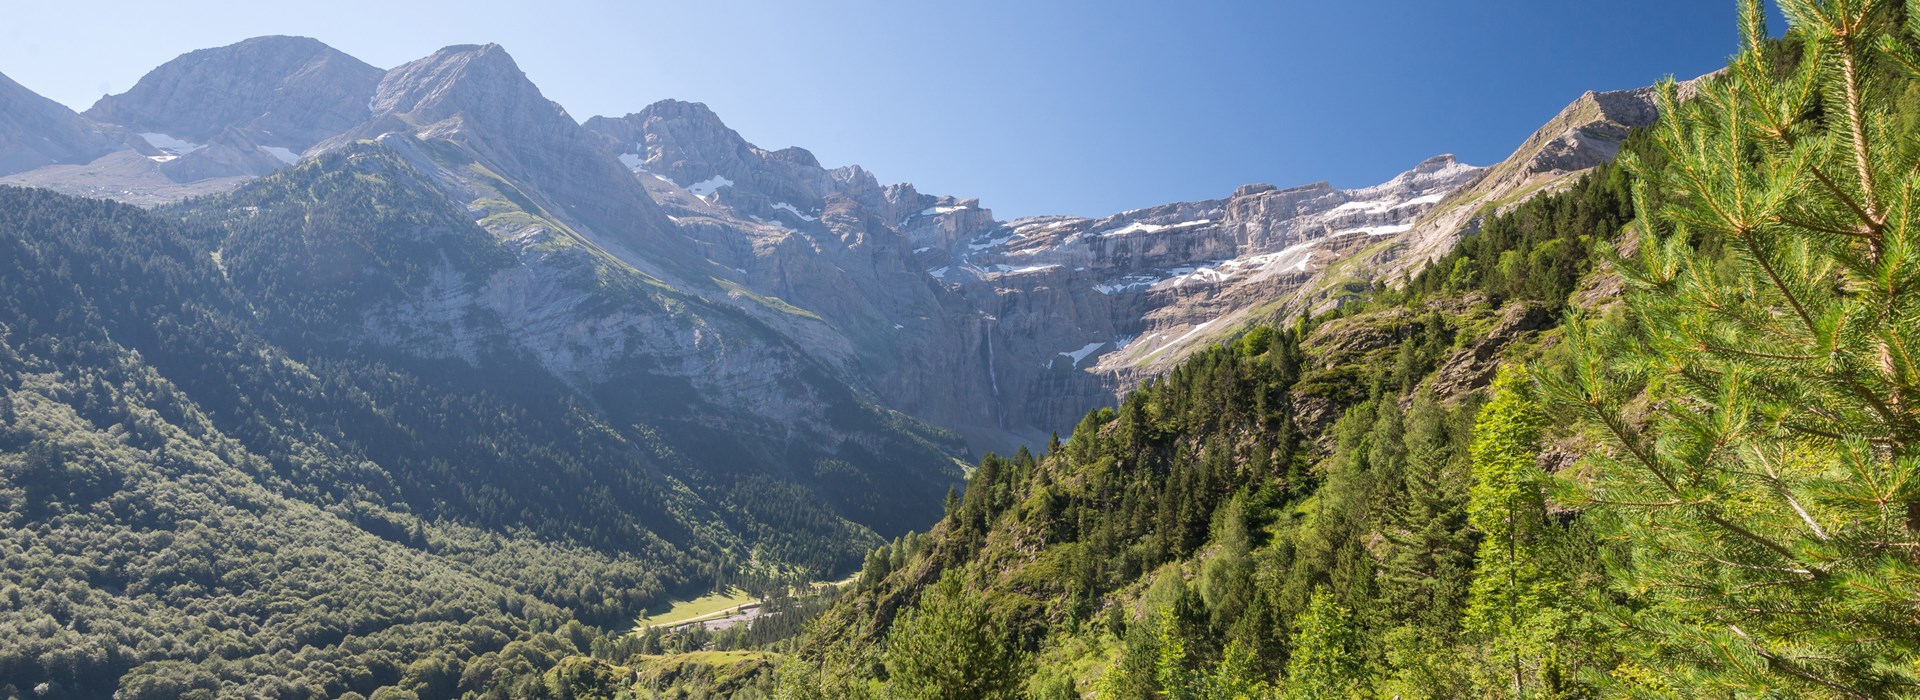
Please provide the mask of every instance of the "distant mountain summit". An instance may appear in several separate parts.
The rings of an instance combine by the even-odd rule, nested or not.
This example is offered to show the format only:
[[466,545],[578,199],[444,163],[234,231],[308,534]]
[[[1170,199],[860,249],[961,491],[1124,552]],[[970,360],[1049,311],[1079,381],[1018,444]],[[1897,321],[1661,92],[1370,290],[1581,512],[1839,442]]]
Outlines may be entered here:
[[83,114],[93,121],[123,126],[132,132],[155,135],[149,141],[213,144],[231,129],[260,147],[294,155],[369,118],[368,101],[384,72],[312,38],[269,36],[185,54],[149,72],[124,94],[104,96]]
[[44,143],[74,143],[75,134],[93,132],[100,135],[84,137],[84,148],[71,148],[32,167],[0,167],[0,174],[16,173],[8,182],[150,205],[196,195],[229,190],[248,179],[268,174],[297,160],[314,143],[368,119],[367,101],[383,72],[311,38],[271,36],[186,54],[151,71],[125,94],[105,96],[81,116],[64,109],[8,110],[4,117],[40,114],[33,122]]
[[[706,265],[645,192],[561,106],[545,97],[499,44],[451,46],[388,71],[371,98],[372,119],[320,145],[322,149],[339,148],[357,139],[398,138],[457,145],[460,155],[428,149],[420,155],[439,162],[448,178],[466,180],[470,187],[494,191],[509,200],[521,199],[539,215],[583,229],[603,248],[650,274],[662,275],[667,268],[700,268]],[[484,172],[467,167],[462,159],[485,165]]]

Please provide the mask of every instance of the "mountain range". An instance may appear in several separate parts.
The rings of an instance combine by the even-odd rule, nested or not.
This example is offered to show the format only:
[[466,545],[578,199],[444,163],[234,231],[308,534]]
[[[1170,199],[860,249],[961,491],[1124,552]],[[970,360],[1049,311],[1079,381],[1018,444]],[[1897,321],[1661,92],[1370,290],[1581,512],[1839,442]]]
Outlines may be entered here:
[[[1373,187],[1245,185],[1219,199],[1161,204],[1098,218],[1042,216],[1000,221],[979,199],[923,193],[853,165],[828,168],[806,149],[754,146],[703,105],[666,99],[624,116],[577,119],[541,93],[499,45],[459,45],[384,71],[306,37],[264,37],[182,55],[79,114],[0,77],[0,186],[0,242],[10,246],[0,316],[1,459],[21,476],[0,494],[15,509],[1,525],[60,582],[0,581],[30,599],[0,617],[38,642],[0,659],[0,668],[74,698],[139,687],[160,698],[202,688],[243,688],[242,694],[323,696],[386,684],[400,669],[371,651],[415,638],[497,652],[516,635],[573,621],[612,626],[671,599],[714,588],[845,575],[873,545],[938,520],[942,501],[980,454],[1041,444],[1197,354],[1260,324],[1329,311],[1410,278],[1487,219],[1611,159],[1630,130],[1658,119],[1651,90],[1584,94],[1501,163],[1479,168],[1441,154]],[[198,623],[228,645],[114,626],[184,608],[220,610]],[[192,532],[249,546],[199,555],[186,575],[164,553]],[[257,573],[279,552],[298,552],[313,582]],[[321,619],[269,613],[279,602],[346,599]],[[418,615],[379,596],[402,588],[445,603]],[[63,649],[98,650],[65,666],[40,660]],[[122,574],[101,563],[112,551],[138,554]],[[268,686],[297,667],[301,693]],[[486,629],[434,625],[483,617]]]
[[[1438,155],[1373,188],[1247,185],[1219,199],[1158,205],[1098,218],[1042,216],[1000,222],[978,199],[921,193],[910,184],[885,185],[860,166],[827,168],[802,147],[767,150],[747,141],[702,104],[665,100],[623,117],[593,117],[582,124],[539,92],[500,46],[456,46],[384,72],[308,38],[263,37],[182,55],[79,115],[7,83],[9,142],[35,146],[5,149],[0,181],[153,206],[232,189],[298,161],[373,141],[411,165],[497,239],[528,247],[569,244],[713,305],[747,313],[861,395],[933,425],[958,431],[975,452],[1030,444],[1252,322],[1329,306],[1361,285],[1390,282],[1444,251],[1484,213],[1552,188],[1610,158],[1627,131],[1657,117],[1650,90],[1584,94],[1503,162],[1483,168]],[[550,371],[599,373],[606,345],[576,353],[530,337]],[[752,405],[759,388],[713,386],[710,394]],[[528,301],[525,313],[550,315],[562,308],[551,299]]]

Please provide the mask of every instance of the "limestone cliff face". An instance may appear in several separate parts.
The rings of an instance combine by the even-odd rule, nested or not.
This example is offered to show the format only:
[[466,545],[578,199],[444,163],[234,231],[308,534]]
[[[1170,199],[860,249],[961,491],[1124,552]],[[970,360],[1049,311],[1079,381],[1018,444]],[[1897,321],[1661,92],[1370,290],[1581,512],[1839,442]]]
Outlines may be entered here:
[[667,101],[619,119],[588,120],[607,154],[623,162],[686,233],[753,292],[790,303],[820,317],[833,332],[801,341],[899,409],[968,434],[981,449],[1004,449],[1071,427],[1083,412],[1242,326],[1282,312],[1272,304],[1360,244],[1400,234],[1442,199],[1481,173],[1449,156],[1436,157],[1379,186],[1345,191],[1323,183],[1299,187],[1247,186],[1222,199],[1161,205],[1101,218],[1038,217],[1000,223],[979,200],[923,194],[909,184],[883,185],[858,166],[827,170],[801,148],[770,151],[747,142],[703,105]]
[[1321,276],[1328,266],[1367,246],[1401,234],[1443,198],[1477,176],[1481,170],[1441,155],[1377,186],[1346,191],[1320,183],[1300,187],[1244,186],[1225,199],[1163,205],[1091,221],[1049,217],[1014,222],[951,252],[952,264],[933,272],[995,307],[994,315],[1018,337],[1033,339],[1032,345],[1013,349],[1019,357],[1010,370],[1026,398],[1024,418],[1049,426],[1072,422],[1086,408],[1062,405],[1052,397],[1063,394],[1097,404],[1174,365],[1199,348],[1230,336],[1250,323],[1274,320],[1293,310],[1284,304],[1291,294]]

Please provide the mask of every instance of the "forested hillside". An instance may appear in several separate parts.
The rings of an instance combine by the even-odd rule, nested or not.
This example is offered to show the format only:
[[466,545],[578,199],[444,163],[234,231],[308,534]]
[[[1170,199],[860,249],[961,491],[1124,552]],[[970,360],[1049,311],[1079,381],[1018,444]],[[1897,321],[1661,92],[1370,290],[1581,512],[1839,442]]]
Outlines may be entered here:
[[[883,532],[903,531],[914,488],[933,501],[950,466],[937,433],[878,410],[843,410],[834,420],[862,443],[851,448],[761,441],[750,421],[733,437],[672,387],[625,381],[623,393],[585,393],[503,344],[474,343],[467,357],[433,358],[365,342],[375,311],[428,287],[447,264],[482,275],[512,263],[499,244],[379,146],[366,145],[284,171],[225,197],[154,214],[124,205],[0,187],[0,470],[0,534],[0,697],[174,697],[195,692],[254,697],[332,697],[396,684],[434,686],[433,698],[472,693],[521,698],[556,659],[590,649],[583,623],[621,630],[647,608],[732,583],[758,591],[848,571]],[[628,304],[674,305],[673,292],[645,286],[610,292]],[[820,465],[812,473],[769,472],[764,452],[779,449],[786,465]],[[467,316],[448,323],[483,328],[497,320]],[[873,470],[887,470],[892,491],[882,497]],[[535,636],[571,624],[572,637]],[[856,396],[820,400],[858,407]]]
[[1666,90],[1662,125],[1631,138],[1619,161],[1563,191],[1515,206],[1404,286],[1358,295],[1332,314],[1250,332],[1141,388],[1115,409],[1092,412],[1065,443],[984,462],[938,526],[871,554],[856,589],[812,626],[800,654],[781,671],[786,697],[1031,698],[1910,697],[1919,694],[1920,492],[1914,447],[1920,261],[1916,261],[1920,14],[1887,2],[1783,2],[1795,24],[1785,40],[1768,40],[1757,2],[1742,14],[1748,49],[1686,105]]

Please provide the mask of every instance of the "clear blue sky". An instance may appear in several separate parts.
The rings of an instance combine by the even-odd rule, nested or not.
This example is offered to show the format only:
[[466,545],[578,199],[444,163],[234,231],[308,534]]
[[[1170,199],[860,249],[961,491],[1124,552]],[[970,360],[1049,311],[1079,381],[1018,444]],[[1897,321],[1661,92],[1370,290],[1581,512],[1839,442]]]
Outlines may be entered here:
[[82,110],[103,93],[125,91],[145,71],[181,53],[264,34],[311,35],[375,65],[388,68],[452,43],[502,43],[537,84],[578,118],[629,113],[663,97],[705,102],[749,140],[763,147],[806,146],[830,166],[858,162],[886,181],[912,181],[928,192],[980,197],[1002,217],[1044,213],[1094,215],[1177,200],[1219,197],[1246,182],[1374,184],[1431,155],[1450,151],[1477,165],[1502,159],[1532,130],[1585,90],[1635,88],[1671,74],[1686,78],[1718,68],[1736,47],[1735,0],[1271,0],[1267,2],[1016,0],[978,2],[794,0],[567,1],[486,0],[427,4],[399,0],[94,2],[13,3],[0,33],[0,71],[39,93]]

